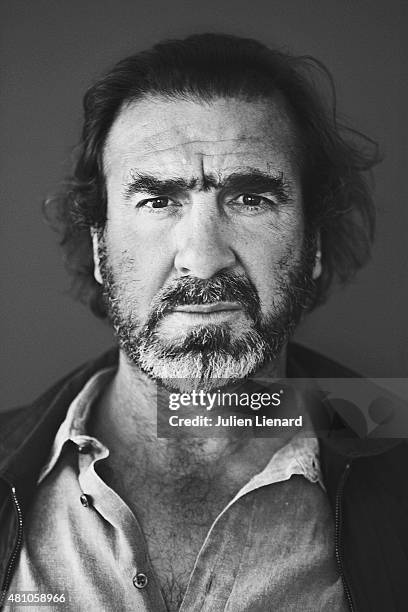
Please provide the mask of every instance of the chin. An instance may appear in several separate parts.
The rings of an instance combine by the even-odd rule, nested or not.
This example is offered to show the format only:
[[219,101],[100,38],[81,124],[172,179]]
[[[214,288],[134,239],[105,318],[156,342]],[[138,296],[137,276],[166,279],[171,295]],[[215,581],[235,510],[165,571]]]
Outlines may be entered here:
[[194,390],[213,390],[246,379],[265,365],[272,357],[270,348],[260,334],[253,329],[248,329],[238,337],[226,326],[217,326],[198,327],[176,342],[166,341],[157,333],[139,341],[129,355],[129,345],[124,347],[129,359],[151,378],[168,389],[176,389],[182,392],[190,392]]

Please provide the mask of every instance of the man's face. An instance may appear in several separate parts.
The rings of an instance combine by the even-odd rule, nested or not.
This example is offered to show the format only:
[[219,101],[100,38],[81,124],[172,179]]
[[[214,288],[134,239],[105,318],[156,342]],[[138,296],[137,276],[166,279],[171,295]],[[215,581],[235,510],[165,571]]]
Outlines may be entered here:
[[110,316],[127,357],[156,380],[189,378],[205,388],[220,384],[217,379],[240,379],[256,371],[270,360],[277,359],[294,326],[309,302],[312,285],[314,251],[304,238],[304,222],[294,130],[280,100],[248,102],[231,98],[204,103],[153,96],[134,102],[123,108],[110,130],[104,152],[104,159],[108,204],[105,231],[94,235],[96,278],[104,284]]

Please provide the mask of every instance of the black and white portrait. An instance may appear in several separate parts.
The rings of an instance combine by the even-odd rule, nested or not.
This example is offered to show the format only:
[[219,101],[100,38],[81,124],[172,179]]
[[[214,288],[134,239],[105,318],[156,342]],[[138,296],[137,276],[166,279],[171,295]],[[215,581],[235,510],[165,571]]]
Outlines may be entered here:
[[216,2],[194,5],[179,1],[53,3],[47,0],[38,4],[2,3],[2,226],[2,400],[0,418],[0,609],[184,612],[317,611],[387,612],[407,610],[407,443],[407,188],[403,178],[406,165],[406,9],[400,2]]

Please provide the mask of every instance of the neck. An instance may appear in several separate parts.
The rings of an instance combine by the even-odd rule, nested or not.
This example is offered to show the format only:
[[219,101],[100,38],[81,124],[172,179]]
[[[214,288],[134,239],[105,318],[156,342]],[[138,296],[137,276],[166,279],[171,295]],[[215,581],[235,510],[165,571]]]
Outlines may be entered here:
[[[285,443],[285,438],[256,438],[247,436],[238,438],[233,431],[218,438],[196,438],[187,430],[170,439],[157,437],[157,407],[158,385],[127,360],[126,356],[121,351],[117,373],[102,396],[90,422],[90,432],[106,444],[112,453],[119,452],[126,457],[137,457],[141,451],[149,456],[150,464],[160,470],[168,466],[170,457],[183,454],[188,464],[190,455],[192,463],[203,462],[208,464],[215,463],[222,457],[238,455],[241,461],[246,454],[242,451],[246,448],[251,456],[259,450],[264,455],[267,448],[270,455]],[[286,366],[286,349],[277,360],[268,364],[249,380],[266,379],[272,381],[285,376]],[[234,386],[223,387],[222,392],[233,392]]]

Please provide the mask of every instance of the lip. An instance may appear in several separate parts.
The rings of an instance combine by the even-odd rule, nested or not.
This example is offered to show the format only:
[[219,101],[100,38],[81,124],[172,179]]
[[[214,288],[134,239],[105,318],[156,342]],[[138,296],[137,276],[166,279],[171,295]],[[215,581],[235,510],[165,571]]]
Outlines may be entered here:
[[171,311],[174,312],[187,313],[194,314],[209,314],[217,312],[226,312],[242,310],[242,308],[239,304],[232,302],[216,302],[218,303],[206,304],[196,304],[178,306]]

